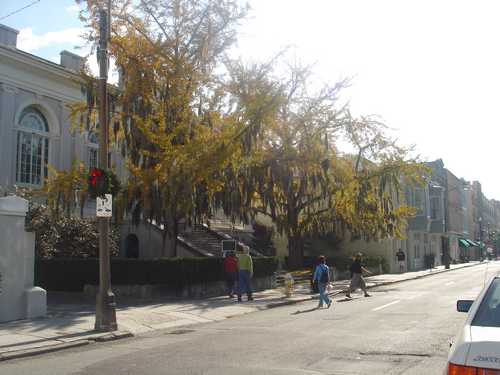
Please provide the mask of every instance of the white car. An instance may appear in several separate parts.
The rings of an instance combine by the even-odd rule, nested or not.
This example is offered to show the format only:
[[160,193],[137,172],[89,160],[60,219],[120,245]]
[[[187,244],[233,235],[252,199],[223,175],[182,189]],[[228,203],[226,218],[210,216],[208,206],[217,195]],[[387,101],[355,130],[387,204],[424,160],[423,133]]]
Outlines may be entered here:
[[469,313],[465,324],[456,338],[450,350],[447,367],[445,374],[452,375],[500,375],[500,274],[491,279],[481,292],[475,301],[469,300],[461,300],[457,301],[457,310],[460,312],[467,312]]

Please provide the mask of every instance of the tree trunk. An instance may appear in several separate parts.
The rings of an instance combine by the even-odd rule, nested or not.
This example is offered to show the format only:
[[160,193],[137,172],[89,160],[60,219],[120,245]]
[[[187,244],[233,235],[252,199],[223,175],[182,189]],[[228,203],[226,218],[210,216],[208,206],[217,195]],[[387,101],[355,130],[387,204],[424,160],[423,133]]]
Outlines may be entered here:
[[178,219],[173,215],[168,215],[166,218],[166,224],[165,222],[166,230],[166,236],[168,240],[168,246],[163,248],[163,257],[178,257],[177,250],[177,239],[179,232]]
[[177,236],[172,236],[171,240],[170,238],[171,244],[171,246],[173,257],[177,257],[178,256],[177,251]]
[[176,257],[178,256],[177,251],[177,238],[179,234],[179,227],[177,218],[175,218],[172,223],[172,232],[171,244],[173,256]]
[[304,258],[303,239],[298,236],[290,235],[288,237],[288,248],[289,252],[288,263],[288,267],[291,269],[299,269],[304,267]]

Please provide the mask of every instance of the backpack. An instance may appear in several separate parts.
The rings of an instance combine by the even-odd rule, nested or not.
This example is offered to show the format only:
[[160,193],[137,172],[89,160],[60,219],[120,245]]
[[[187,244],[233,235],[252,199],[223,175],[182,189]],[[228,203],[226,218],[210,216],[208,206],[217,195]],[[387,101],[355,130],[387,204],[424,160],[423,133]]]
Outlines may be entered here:
[[328,283],[329,281],[329,271],[327,267],[324,267],[320,275],[319,282],[324,283]]

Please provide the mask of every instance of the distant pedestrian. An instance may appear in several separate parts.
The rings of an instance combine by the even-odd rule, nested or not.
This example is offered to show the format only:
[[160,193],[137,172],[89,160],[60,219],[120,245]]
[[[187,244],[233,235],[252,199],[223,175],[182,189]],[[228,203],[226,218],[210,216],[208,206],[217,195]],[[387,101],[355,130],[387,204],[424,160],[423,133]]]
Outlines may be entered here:
[[365,298],[371,296],[367,293],[365,281],[363,277],[363,272],[370,274],[372,273],[366,269],[362,264],[362,255],[363,254],[359,253],[354,256],[353,261],[350,268],[351,276],[351,280],[349,288],[346,294],[346,298],[351,298],[350,294],[360,288],[364,293]]
[[317,280],[314,277],[315,272],[318,265],[321,263],[320,260],[321,257],[317,257],[315,261],[312,266],[311,281],[311,289],[313,294],[319,293],[318,284]]
[[400,272],[403,273],[405,269],[405,254],[400,248],[396,254],[396,256],[399,266]]
[[236,291],[236,285],[238,277],[238,261],[236,257],[234,252],[230,251],[224,259],[224,269],[226,278],[226,282],[229,298],[233,298]]
[[247,294],[247,300],[252,301],[253,299],[252,294],[251,279],[253,276],[253,262],[251,257],[249,253],[249,247],[245,245],[241,245],[238,252],[237,256],[238,262],[238,302],[242,302],[242,294],[245,293]]
[[332,302],[327,293],[327,287],[330,281],[330,270],[326,263],[326,258],[323,256],[319,256],[319,263],[316,267],[313,278],[313,280],[317,282],[318,287],[319,291],[319,301],[318,308],[322,308],[325,303],[329,309],[332,303]]

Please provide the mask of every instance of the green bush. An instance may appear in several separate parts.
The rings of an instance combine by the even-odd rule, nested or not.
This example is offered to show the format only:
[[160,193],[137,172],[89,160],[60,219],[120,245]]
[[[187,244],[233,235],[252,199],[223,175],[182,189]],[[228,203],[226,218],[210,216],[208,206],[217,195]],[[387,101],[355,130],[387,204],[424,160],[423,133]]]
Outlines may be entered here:
[[382,269],[385,273],[389,272],[389,265],[386,260],[385,257],[381,256],[364,256],[363,259],[363,263],[368,267],[378,268],[380,264],[381,266],[382,264]]
[[[46,258],[79,258],[98,257],[99,237],[96,218],[63,217],[65,216],[55,217],[51,216],[49,211],[46,207],[39,205],[32,205],[26,219],[26,226],[28,230],[35,232],[35,253],[37,257]],[[119,251],[119,231],[117,226],[111,226],[109,241],[110,254],[115,257]]]
[[272,239],[274,232],[274,226],[267,226],[256,221],[253,225],[253,236],[252,247],[256,249],[265,255],[269,256],[273,256],[277,253]]
[[263,277],[272,275],[277,269],[279,261],[278,257],[260,257],[256,258],[253,258],[254,264],[254,275],[257,277]]
[[35,285],[40,286],[47,290],[54,291],[82,291],[84,284],[97,284],[99,279],[99,262],[97,258],[79,259],[75,258],[67,259],[56,258],[52,259],[45,259],[37,258],[35,261]]
[[[123,285],[170,285],[177,290],[189,285],[225,280],[222,258],[166,258],[150,260],[113,258],[111,262],[111,272],[112,284]],[[35,284],[51,291],[82,291],[85,284],[97,285],[99,278],[99,262],[97,258],[73,259],[55,258],[51,259],[37,259],[35,265]],[[254,259],[254,273],[256,277],[270,276],[276,271],[278,263],[277,257],[259,257]]]

